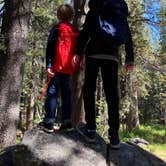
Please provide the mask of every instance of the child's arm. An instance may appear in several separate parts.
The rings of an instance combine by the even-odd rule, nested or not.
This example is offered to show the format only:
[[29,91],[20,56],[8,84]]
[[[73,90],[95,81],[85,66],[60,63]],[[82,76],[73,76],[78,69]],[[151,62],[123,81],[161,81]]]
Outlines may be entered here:
[[47,69],[52,67],[53,57],[54,59],[55,53],[55,48],[58,38],[58,27],[57,25],[53,27],[50,32],[48,39],[46,53],[46,67]]
[[50,69],[52,68],[47,68],[47,73],[48,77],[53,77],[54,76],[54,72]]

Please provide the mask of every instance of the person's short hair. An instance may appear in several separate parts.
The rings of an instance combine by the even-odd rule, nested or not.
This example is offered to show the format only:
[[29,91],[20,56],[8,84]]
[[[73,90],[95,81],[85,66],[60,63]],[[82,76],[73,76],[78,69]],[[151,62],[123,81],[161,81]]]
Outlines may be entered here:
[[72,20],[74,15],[74,11],[73,7],[68,4],[63,4],[59,6],[57,10],[57,18],[62,21],[68,21]]

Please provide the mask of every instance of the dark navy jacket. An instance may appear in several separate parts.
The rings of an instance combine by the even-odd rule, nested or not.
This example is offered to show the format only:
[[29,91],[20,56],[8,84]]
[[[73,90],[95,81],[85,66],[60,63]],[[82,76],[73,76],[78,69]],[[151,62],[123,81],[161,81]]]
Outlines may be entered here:
[[56,44],[58,40],[58,30],[59,24],[56,25],[51,29],[48,39],[46,51],[46,68],[50,68],[52,67],[53,59],[55,55],[55,50]]
[[[108,55],[112,57],[114,57],[110,59],[114,59],[117,61],[119,58],[119,47],[113,44],[113,41],[104,39],[99,36],[96,30],[97,24],[98,24],[97,19],[98,14],[96,10],[95,9],[97,6],[97,1],[93,0],[90,0],[89,4],[90,10],[87,15],[86,18],[83,28],[83,29],[81,32],[78,40],[78,44],[76,49],[76,53],[77,55],[81,55],[84,50],[86,55],[86,56],[90,57],[93,55],[101,55],[103,54]],[[128,39],[127,39],[125,44],[126,58],[125,62],[128,63],[133,63],[134,61],[133,45],[132,40],[131,33],[129,27],[128,28]]]

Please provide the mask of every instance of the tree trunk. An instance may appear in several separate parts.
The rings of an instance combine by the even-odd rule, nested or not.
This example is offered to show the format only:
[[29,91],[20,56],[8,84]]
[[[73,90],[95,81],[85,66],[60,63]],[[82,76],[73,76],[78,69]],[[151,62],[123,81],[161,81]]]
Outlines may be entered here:
[[29,97],[28,98],[28,105],[26,113],[26,129],[29,130],[33,128],[34,113],[35,101],[35,97],[34,93],[31,93]]
[[1,132],[0,141],[0,147],[5,147],[10,145],[15,144],[16,138],[16,133],[17,125],[19,117],[19,107],[21,90],[23,71],[24,64],[26,59],[26,52],[28,44],[28,26],[31,7],[31,0],[25,0],[27,1],[19,0],[9,0],[5,2],[5,11],[3,17],[2,32],[5,36],[5,42],[7,51],[4,54],[4,56],[1,56],[0,63],[0,114],[1,112],[0,121],[0,134]]
[[100,72],[97,80],[97,93],[96,98],[97,102],[96,113],[98,116],[100,111],[101,112],[102,111],[103,113],[104,109],[103,106],[102,99],[104,96],[102,88],[103,89],[102,81],[101,74]]
[[[79,70],[78,73],[77,71],[73,77],[73,91],[72,100],[73,98],[72,106],[73,114],[72,112],[72,117],[73,125],[76,126],[76,124],[80,121],[85,121],[85,117],[83,101],[83,94],[82,90],[84,77],[84,70]],[[75,21],[74,19],[74,24],[78,27],[80,27],[84,20],[83,18],[85,11],[84,12],[85,6],[87,9],[87,4],[86,0],[74,0],[74,7],[76,12]]]
[[131,131],[136,128],[139,128],[140,123],[139,122],[139,116],[138,101],[138,94],[136,85],[134,83],[134,78],[133,80],[131,75],[128,75],[127,77],[128,83],[127,87],[128,95],[131,100],[130,106],[129,108],[129,112],[127,116],[127,122],[126,120],[127,130],[130,131]]
[[165,138],[166,136],[166,107],[164,110],[164,120],[165,132]]
[[80,70],[79,69],[78,73],[75,74],[73,78],[73,82],[72,97],[73,101],[72,99],[72,117],[73,125],[76,126],[79,121],[85,122],[84,104],[83,101],[83,89],[82,91],[83,84],[84,72]]

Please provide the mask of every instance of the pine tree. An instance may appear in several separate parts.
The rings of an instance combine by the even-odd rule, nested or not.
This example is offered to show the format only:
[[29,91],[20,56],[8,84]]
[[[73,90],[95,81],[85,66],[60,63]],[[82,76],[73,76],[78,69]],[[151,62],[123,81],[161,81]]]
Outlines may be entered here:
[[0,131],[1,135],[0,140],[0,147],[5,147],[14,144],[16,140],[16,133],[17,125],[19,117],[19,105],[21,92],[23,72],[23,69],[26,58],[26,54],[28,43],[28,34],[29,18],[31,10],[31,0],[21,1],[23,0],[9,0],[4,2],[4,9],[3,16],[1,33],[5,39],[5,45],[4,43],[6,49],[0,57],[0,110],[1,114],[0,119]]

